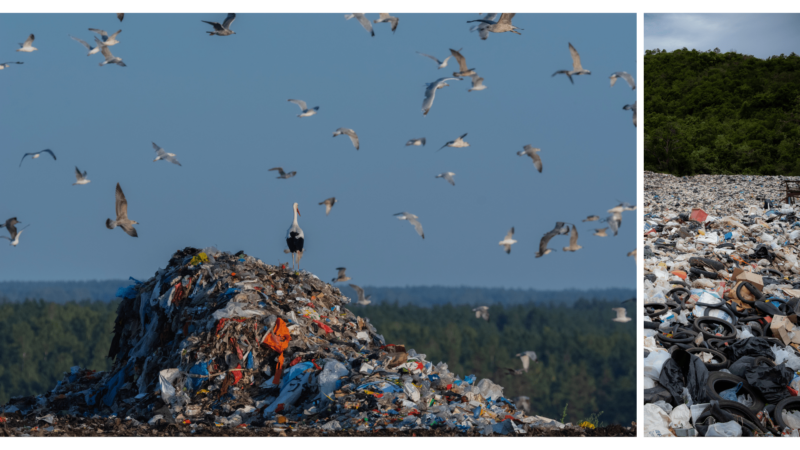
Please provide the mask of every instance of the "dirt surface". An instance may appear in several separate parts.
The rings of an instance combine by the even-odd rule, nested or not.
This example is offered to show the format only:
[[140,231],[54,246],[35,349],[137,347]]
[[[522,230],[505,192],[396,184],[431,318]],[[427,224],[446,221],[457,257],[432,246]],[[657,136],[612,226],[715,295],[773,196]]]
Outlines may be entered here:
[[[299,436],[308,437],[337,436],[358,437],[362,436],[409,437],[435,436],[440,437],[477,437],[481,436],[476,430],[464,433],[444,427],[440,427],[428,430],[412,430],[402,431],[382,429],[371,432],[360,432],[353,430],[329,432],[315,428],[286,429],[282,430],[270,424],[260,427],[225,428],[206,423],[184,424],[165,424],[153,426],[142,424],[135,426],[129,421],[116,418],[112,419],[92,419],[80,417],[58,417],[53,424],[33,418],[24,418],[11,415],[0,426],[0,436],[5,437],[23,436],[40,437],[79,437],[102,436],[129,437],[144,436],[177,437],[200,436],[244,436],[257,437],[271,436],[280,437]],[[561,429],[535,429],[521,436],[566,437],[594,437],[599,436],[636,437],[636,426],[626,427],[618,425],[611,425],[603,428],[591,429],[572,427]]]

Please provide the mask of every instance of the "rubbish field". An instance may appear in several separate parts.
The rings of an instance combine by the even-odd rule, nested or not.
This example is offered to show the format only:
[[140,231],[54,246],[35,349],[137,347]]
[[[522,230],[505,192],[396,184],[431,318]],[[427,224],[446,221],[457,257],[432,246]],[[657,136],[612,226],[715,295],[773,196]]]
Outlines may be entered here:
[[433,363],[423,355],[398,343],[387,343],[367,319],[356,316],[345,307],[350,301],[338,289],[307,272],[298,273],[267,264],[241,252],[234,255],[211,248],[202,249],[187,248],[174,253],[165,269],[160,269],[147,281],[134,280],[118,292],[121,301],[108,356],[115,359],[111,370],[102,373],[74,366],[51,391],[37,396],[15,397],[0,409],[0,428],[5,436],[174,435],[226,436],[231,435],[351,435],[520,435],[616,435],[634,435],[636,429],[614,426],[597,429],[585,428],[526,413],[523,404],[503,397],[503,388],[487,379],[450,373],[445,362]]
[[755,176],[699,176],[679,178],[671,175],[645,172],[644,283],[644,373],[645,379],[644,436],[797,436],[800,425],[800,329],[797,325],[797,316],[800,311],[800,264],[798,260],[798,238],[800,234],[800,207],[785,202],[787,177]]

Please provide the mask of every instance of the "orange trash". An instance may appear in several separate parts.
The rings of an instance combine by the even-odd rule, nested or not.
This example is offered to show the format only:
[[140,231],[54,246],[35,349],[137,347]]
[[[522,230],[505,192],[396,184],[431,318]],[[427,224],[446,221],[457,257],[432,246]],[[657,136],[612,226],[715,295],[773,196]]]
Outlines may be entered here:
[[280,318],[278,318],[272,331],[265,336],[262,343],[280,354],[278,358],[278,363],[274,379],[273,384],[279,384],[281,379],[284,362],[284,357],[283,353],[288,347],[289,341],[291,340],[290,333],[284,321]]
[[691,213],[689,217],[691,221],[692,220],[699,222],[703,222],[707,219],[708,215],[704,210],[697,208],[693,208]]
[[687,273],[683,271],[679,270],[678,270],[671,272],[671,274],[677,276],[683,280],[686,280],[687,276]]

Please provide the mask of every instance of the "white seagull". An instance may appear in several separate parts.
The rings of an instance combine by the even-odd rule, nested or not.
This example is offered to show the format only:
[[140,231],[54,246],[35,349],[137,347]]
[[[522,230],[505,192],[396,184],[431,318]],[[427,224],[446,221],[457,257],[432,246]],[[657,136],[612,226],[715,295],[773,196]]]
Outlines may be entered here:
[[351,14],[347,14],[344,16],[347,21],[353,18],[356,18],[365,30],[370,33],[373,38],[375,34],[373,30],[372,25],[369,20],[365,16],[363,13],[353,13]]
[[357,304],[362,305],[367,305],[371,303],[371,295],[365,297],[363,288],[353,284],[349,284],[349,286],[355,290],[358,296]]
[[95,41],[100,49],[101,52],[105,59],[106,60],[98,65],[103,66],[109,64],[116,64],[123,67],[126,67],[126,65],[120,57],[115,57],[111,52],[107,46],[106,46],[95,37]]
[[301,114],[296,117],[308,117],[316,114],[319,109],[319,105],[313,108],[308,109],[306,102],[299,100],[294,99],[290,99],[287,101],[297,104],[301,110]]
[[[489,32],[487,29],[491,24],[482,22],[477,25],[470,26],[470,32],[478,30],[479,34],[481,40],[485,40],[489,37]],[[497,13],[489,13],[482,19],[489,21],[494,22],[499,14]]]
[[438,66],[438,69],[441,69],[447,66],[448,62],[448,60],[453,56],[447,56],[444,60],[440,60],[437,58],[431,55],[423,53],[417,51],[418,54],[425,56],[437,62]]
[[498,21],[484,19],[480,19],[469,21],[466,23],[479,22],[489,25],[484,30],[495,33],[511,32],[520,35],[522,34],[515,30],[525,30],[512,25],[511,22],[516,13],[502,13]]
[[75,168],[76,182],[72,184],[74,185],[84,185],[90,183],[90,180],[86,178],[87,174],[86,170],[82,173],[76,166]]
[[452,141],[449,141],[438,150],[436,151],[438,151],[446,147],[461,148],[465,147],[469,147],[470,145],[469,143],[463,140],[463,138],[469,133],[465,133],[456,139]]
[[570,234],[570,239],[569,246],[563,247],[563,251],[568,252],[575,252],[583,247],[577,244],[578,238],[578,233],[574,224],[572,230]]
[[607,222],[614,233],[614,237],[618,234],[618,230],[621,224],[622,216],[620,212],[615,212],[606,219],[606,224]]
[[326,212],[326,216],[328,215],[331,210],[333,206],[337,201],[335,197],[331,197],[318,204],[321,205],[325,205]]
[[563,73],[567,75],[571,83],[574,84],[572,76],[574,75],[576,76],[586,74],[591,74],[590,70],[583,69],[581,65],[580,57],[576,49],[569,42],[569,48],[573,62],[573,70],[560,70],[555,72],[552,76]]
[[622,71],[613,73],[610,77],[610,85],[612,88],[615,84],[617,79],[621,78],[625,80],[631,88],[633,90],[635,90],[636,86],[635,82],[632,76],[626,72]]
[[506,254],[510,254],[511,249],[511,245],[512,245],[518,242],[512,238],[515,231],[513,226],[503,240],[498,243],[504,247]]
[[29,225],[19,230],[14,229],[14,233],[12,233],[12,237],[2,236],[0,236],[0,238],[3,238],[9,240],[11,246],[15,247],[18,245],[21,234]]
[[440,174],[439,174],[434,178],[442,178],[449,182],[451,185],[455,186],[455,183],[453,177],[456,174],[452,172],[445,172]]
[[25,64],[22,62],[6,62],[4,63],[0,63],[0,70],[10,67],[11,64]]
[[410,140],[404,145],[409,146],[425,146],[426,142],[426,140],[423,136],[423,138],[413,139]]
[[633,114],[633,123],[636,128],[637,126],[637,104],[638,100],[631,105],[632,104],[626,104],[623,108],[623,110],[632,110]]
[[424,239],[424,233],[423,228],[416,215],[406,212],[394,214],[400,220],[406,220],[413,225],[417,233]]
[[138,237],[138,234],[133,225],[139,223],[129,219],[127,209],[127,201],[119,184],[117,182],[115,194],[115,200],[116,220],[107,219],[106,223],[107,229],[113,229],[118,226],[122,228],[127,234],[133,237]]
[[539,251],[535,255],[536,259],[555,251],[555,249],[546,248],[549,242],[553,237],[558,235],[565,234],[569,234],[569,227],[563,222],[557,222],[554,229],[545,234],[540,241]]
[[520,358],[522,362],[523,368],[527,373],[531,362],[537,362],[538,360],[536,353],[533,351],[526,351],[521,353],[516,354],[515,356]]
[[102,40],[103,44],[107,46],[111,46],[115,45],[120,42],[116,39],[117,35],[123,30],[119,30],[110,36],[108,35],[106,31],[98,29],[90,28],[88,30],[96,33],[100,35]]
[[539,148],[535,148],[530,145],[526,145],[522,148],[525,150],[517,152],[517,156],[528,156],[532,159],[533,163],[537,170],[541,173],[543,168],[541,159],[538,153],[542,150]]
[[471,75],[470,76],[472,80],[472,87],[467,91],[470,92],[475,91],[479,91],[483,90],[487,88],[487,86],[483,84],[484,78],[481,77],[476,73]]
[[228,13],[225,19],[222,24],[216,22],[202,21],[203,22],[211,25],[214,27],[214,31],[206,31],[211,36],[215,35],[222,36],[228,36],[236,33],[229,29],[236,17],[236,13]]
[[274,168],[268,169],[268,171],[272,171],[274,170],[278,171],[279,175],[279,176],[275,178],[281,179],[287,179],[292,177],[296,175],[297,171],[288,172],[288,173],[284,171],[282,167],[276,167]]
[[7,219],[5,223],[0,223],[0,228],[6,227],[11,237],[10,241],[11,240],[15,239],[18,231],[15,225],[22,222],[18,221],[16,217],[11,217],[13,218]]
[[626,323],[632,320],[631,318],[626,316],[626,309],[621,307],[617,307],[619,308],[612,308],[612,310],[616,312],[617,316],[613,319],[612,320],[616,322]]
[[627,253],[627,257],[633,256],[635,261],[637,260],[637,249],[635,249],[632,251]]
[[586,222],[597,221],[601,218],[600,217],[596,215],[591,215],[586,218],[587,219],[582,220],[582,222]]
[[399,22],[399,18],[392,16],[388,13],[380,13],[379,19],[373,21],[373,23],[391,23],[391,30],[394,34]]
[[601,237],[606,237],[608,236],[606,232],[606,231],[608,228],[607,226],[606,228],[598,229],[594,229],[595,233],[592,235],[596,236]]
[[163,148],[159,147],[158,145],[153,142],[153,147],[157,153],[157,157],[152,161],[155,162],[161,160],[167,161],[177,165],[182,166],[175,157],[176,155],[173,153],[169,153],[165,152]]
[[436,90],[450,85],[445,82],[451,80],[461,80],[461,78],[446,77],[444,78],[440,78],[435,81],[431,83],[426,83],[425,97],[423,101],[422,107],[423,115],[426,116],[429,111],[432,107],[435,96]]
[[50,149],[46,149],[39,152],[33,153],[26,153],[23,157],[20,163],[19,167],[21,167],[21,165],[24,160],[24,158],[30,155],[32,156],[32,159],[37,159],[39,158],[41,153],[49,153],[53,158],[55,160],[57,159],[54,154]]
[[30,34],[30,35],[24,43],[19,44],[21,48],[16,50],[18,52],[32,52],[38,50],[38,49],[32,46],[33,42],[35,38],[34,34]]
[[481,319],[488,321],[489,319],[489,307],[487,306],[480,306],[473,309],[475,313],[476,318]]
[[91,46],[86,42],[81,39],[75,37],[70,35],[68,35],[70,38],[78,42],[88,49],[89,51],[86,56],[89,56],[98,53],[101,49],[99,45],[94,47]]
[[293,223],[287,231],[286,241],[293,259],[293,267],[296,260],[299,268],[299,261],[298,254],[302,256],[304,243],[304,234],[298,223],[297,217],[300,215],[298,205],[298,203],[293,203]]
[[346,268],[342,267],[340,267],[335,269],[339,272],[336,278],[332,279],[332,283],[348,281],[352,279],[346,275]]
[[625,211],[634,211],[636,208],[636,206],[631,204],[627,202],[621,202],[621,203],[613,208],[608,210],[607,212],[610,213],[621,213]]
[[463,77],[470,76],[476,73],[474,69],[470,68],[469,70],[467,67],[465,58],[460,52],[450,48],[451,55],[458,61],[460,72],[454,72],[453,75],[455,77]]
[[355,131],[351,129],[343,128],[339,128],[333,133],[333,137],[343,134],[348,135],[352,143],[356,150],[360,149],[359,139]]

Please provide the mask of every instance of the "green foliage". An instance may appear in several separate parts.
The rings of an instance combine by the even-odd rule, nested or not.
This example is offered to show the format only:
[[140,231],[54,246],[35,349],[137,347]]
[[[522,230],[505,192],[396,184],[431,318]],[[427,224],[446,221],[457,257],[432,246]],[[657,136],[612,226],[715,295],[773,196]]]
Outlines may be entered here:
[[601,428],[606,426],[606,423],[600,421],[600,416],[605,412],[601,411],[598,413],[593,413],[587,418],[580,421],[579,423],[587,422],[593,425],[594,428]]
[[566,423],[566,422],[568,403],[565,403],[565,404],[560,421],[562,423]]
[[679,176],[702,174],[800,175],[800,55],[774,56],[764,60],[733,52],[723,53],[716,51],[702,52],[684,49],[670,52],[649,49],[645,56],[645,149],[645,170],[668,173]]
[[114,320],[116,316],[117,302],[69,302],[62,305],[40,301],[0,302],[0,388],[0,404],[4,404],[13,396],[42,394],[53,388],[64,372],[76,365],[97,370],[108,370],[112,366],[106,357],[111,341]]
[[[441,305],[428,308],[410,305],[384,304],[379,307],[350,307],[355,314],[368,318],[389,343],[402,344],[426,355],[429,362],[447,362],[450,371],[462,376],[474,374],[480,379],[489,378],[504,387],[505,397],[529,396],[531,404],[531,413],[553,418],[566,416],[566,420],[577,424],[577,420],[602,409],[611,423],[628,424],[636,418],[636,337],[634,325],[612,322],[615,313],[610,309],[620,305],[616,302],[578,300],[572,306],[527,304],[491,307],[489,322],[477,319],[469,306]],[[521,369],[521,361],[513,355],[528,350],[536,351],[540,363],[532,363],[529,371],[521,376],[507,375],[506,368]],[[572,407],[567,413],[565,403]]]

